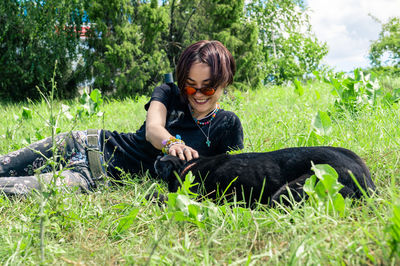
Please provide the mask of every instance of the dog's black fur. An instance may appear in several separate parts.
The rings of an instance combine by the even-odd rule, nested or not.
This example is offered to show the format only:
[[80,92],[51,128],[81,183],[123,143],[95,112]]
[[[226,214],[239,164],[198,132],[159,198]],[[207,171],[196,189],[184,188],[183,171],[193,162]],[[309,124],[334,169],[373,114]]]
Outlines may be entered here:
[[303,187],[305,180],[314,174],[311,168],[311,161],[315,164],[328,164],[336,170],[339,176],[339,182],[344,186],[340,192],[344,197],[351,197],[360,198],[362,193],[353,180],[349,173],[351,171],[363,190],[368,193],[375,191],[375,186],[371,178],[369,170],[361,158],[350,150],[338,147],[318,146],[320,147],[303,147],[289,148],[263,153],[245,153],[233,155],[224,154],[211,157],[202,157],[186,162],[181,160],[177,157],[168,155],[160,158],[155,162],[155,169],[158,175],[168,183],[169,192],[176,192],[181,183],[173,172],[176,172],[182,180],[190,170],[195,176],[194,183],[200,183],[196,188],[197,192],[212,198],[222,194],[232,181],[236,178],[224,195],[232,195],[236,191],[237,200],[243,200],[249,204],[259,200],[263,204],[270,204],[279,200],[282,195],[288,196],[288,188],[296,201],[300,201],[304,197]]

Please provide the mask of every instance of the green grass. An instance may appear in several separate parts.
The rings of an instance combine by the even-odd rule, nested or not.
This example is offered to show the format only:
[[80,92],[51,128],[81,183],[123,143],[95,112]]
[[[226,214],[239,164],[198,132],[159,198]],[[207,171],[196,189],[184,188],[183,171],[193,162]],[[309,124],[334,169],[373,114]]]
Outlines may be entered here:
[[[230,92],[222,102],[223,109],[235,111],[241,119],[245,135],[245,152],[260,152],[295,146],[305,146],[313,128],[312,122],[318,111],[328,112],[332,121],[331,132],[318,139],[318,145],[342,146],[353,150],[365,160],[371,171],[372,177],[380,193],[367,200],[347,205],[343,216],[328,213],[307,203],[296,204],[290,208],[269,209],[260,206],[254,210],[245,209],[234,203],[224,206],[216,206],[207,201],[200,204],[202,219],[199,224],[186,221],[178,221],[169,208],[159,206],[144,200],[145,195],[156,188],[165,190],[166,186],[143,175],[127,179],[124,187],[111,188],[88,194],[72,194],[57,193],[48,199],[45,209],[45,264],[136,264],[165,265],[230,264],[235,265],[286,264],[399,264],[399,254],[391,254],[390,242],[399,244],[388,231],[389,226],[394,224],[392,206],[400,204],[400,129],[400,107],[398,103],[388,107],[380,105],[362,110],[356,115],[335,112],[333,97],[327,84],[309,83],[302,96],[297,95],[292,87],[269,87],[262,90],[245,92]],[[40,196],[34,195],[25,199],[9,199],[0,196],[0,264],[37,264],[40,260],[39,214]],[[62,132],[74,129],[103,128],[125,132],[135,132],[145,119],[144,103],[148,100],[144,97],[135,100],[111,101],[103,105],[104,117],[83,118],[75,122],[61,117],[58,126]],[[21,116],[22,105],[2,105],[0,111],[4,114],[0,128],[0,154],[4,154],[34,140],[39,133],[47,137],[51,132],[39,116],[48,117],[49,112],[44,102],[26,106],[33,110],[32,118],[17,123],[13,115]],[[79,104],[69,102],[73,111]]]

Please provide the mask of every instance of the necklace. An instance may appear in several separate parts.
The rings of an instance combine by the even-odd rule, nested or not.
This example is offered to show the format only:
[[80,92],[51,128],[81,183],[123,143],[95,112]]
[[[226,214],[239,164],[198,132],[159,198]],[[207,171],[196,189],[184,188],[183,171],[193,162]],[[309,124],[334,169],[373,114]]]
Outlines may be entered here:
[[210,124],[211,122],[215,117],[217,113],[220,109],[220,106],[218,102],[215,109],[205,117],[200,120],[203,120],[207,118],[212,117],[208,120],[203,122],[201,121],[200,121],[194,117],[194,111],[190,105],[189,105],[192,116],[192,117],[196,123],[197,124],[202,126]]
[[206,138],[206,143],[209,148],[211,144],[211,141],[209,139],[210,130],[211,126],[211,121],[210,119],[209,124],[207,135],[206,135],[202,129],[199,124],[196,123],[196,124],[199,128],[203,134]]
[[[206,138],[206,143],[209,148],[211,144],[211,142],[209,139],[211,124],[212,121],[215,117],[217,113],[220,109],[220,107],[219,103],[217,103],[216,108],[208,115],[201,120],[203,120],[206,118],[212,117],[209,120],[202,122],[197,119],[193,116],[194,112],[194,110],[189,105],[192,116],[192,117],[198,127]],[[207,134],[202,130],[201,126],[205,126],[203,125],[209,125]]]

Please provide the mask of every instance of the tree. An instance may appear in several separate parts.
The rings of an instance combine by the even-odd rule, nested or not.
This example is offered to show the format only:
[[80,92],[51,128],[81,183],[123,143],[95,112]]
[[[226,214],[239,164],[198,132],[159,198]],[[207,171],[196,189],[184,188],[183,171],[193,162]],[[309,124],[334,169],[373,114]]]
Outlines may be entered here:
[[[201,39],[219,40],[231,51],[237,63],[237,71],[234,82],[235,87],[245,89],[258,87],[262,80],[272,80],[277,83],[312,71],[317,67],[321,58],[326,52],[326,47],[320,44],[312,34],[300,0],[273,0],[267,1],[255,0],[247,7],[244,0],[103,0],[51,0],[41,1],[37,0],[25,1],[5,0],[0,2],[0,24],[3,28],[0,34],[0,83],[1,89],[0,96],[16,99],[24,98],[28,95],[34,98],[40,97],[35,86],[49,88],[55,62],[58,61],[56,79],[59,96],[74,96],[81,81],[92,83],[93,87],[114,95],[125,97],[140,94],[150,94],[154,87],[163,80],[163,74],[174,70],[181,52],[190,44]],[[85,34],[84,38],[80,38],[80,29],[84,22],[88,23],[89,29]]]
[[170,1],[164,1],[163,5],[169,12],[169,25],[168,30],[162,33],[162,38],[164,46],[166,52],[172,69],[175,69],[180,55],[184,48],[193,41],[194,38],[192,34],[188,34],[188,30],[192,24],[193,17],[198,11],[198,7],[202,0],[174,0]]
[[304,6],[303,0],[252,0],[247,7],[248,17],[257,24],[259,31],[259,41],[262,48],[264,72],[268,74],[264,77],[264,82],[271,82],[279,84],[286,80],[290,80],[303,75],[309,73],[318,68],[319,64],[328,51],[326,43],[320,43],[312,32],[307,11]]
[[244,1],[240,0],[233,1],[227,0],[214,1],[210,0],[204,1],[204,8],[203,13],[200,19],[206,19],[208,23],[196,23],[201,26],[199,32],[206,33],[213,39],[218,39],[232,52],[237,64],[237,74],[236,72],[234,87],[242,89],[248,89],[255,88],[261,85],[261,81],[263,77],[262,67],[260,67],[261,51],[258,42],[259,36],[257,26],[254,22],[249,21],[245,16]]
[[72,63],[78,60],[80,45],[80,28],[82,23],[83,13],[81,4],[77,1],[62,0],[28,1],[2,0],[0,4],[0,93],[0,99],[22,100],[27,98],[36,99],[40,97],[37,87],[40,87],[41,91],[45,93],[51,89],[50,81],[53,76],[56,60],[57,64],[55,79],[58,89],[58,97],[72,97],[76,92],[77,85],[84,77],[77,66]]
[[165,8],[159,8],[157,0],[147,1],[113,0],[98,0],[96,1],[87,1],[86,7],[91,23],[91,28],[88,40],[88,48],[85,56],[88,76],[95,81],[93,86],[104,92],[111,92],[119,96],[131,96],[137,94],[148,94],[153,88],[156,83],[162,80],[162,74],[170,70],[166,53],[160,47],[161,32],[167,31],[168,19]]
[[379,35],[379,38],[371,44],[369,54],[369,58],[372,65],[376,67],[380,67],[385,62],[382,62],[386,55],[388,58],[389,64],[396,68],[400,68],[400,17],[394,17],[390,18],[388,22],[382,25],[382,29]]
[[193,0],[182,0],[162,1],[160,7],[157,0],[145,1],[115,0],[99,0],[95,2],[87,1],[86,9],[92,24],[88,44],[88,49],[85,55],[88,75],[94,79],[94,87],[106,91],[115,92],[122,97],[135,94],[149,94],[157,83],[162,82],[162,74],[174,71],[179,57],[184,48],[196,41],[203,39],[217,39],[224,43],[233,54],[238,64],[238,69],[236,77],[236,87],[247,88],[258,86],[261,79],[260,70],[257,66],[260,55],[257,44],[258,32],[255,24],[244,19],[244,0],[229,1]]
[[172,0],[174,1],[163,1],[170,9],[170,15],[171,21],[169,31],[165,39],[167,42],[167,53],[170,60],[171,67],[174,68],[180,54],[185,47],[196,41],[204,39],[221,41],[232,53],[237,63],[237,72],[235,78],[234,86],[243,89],[247,89],[257,87],[261,82],[262,76],[261,71],[263,70],[259,67],[260,55],[260,50],[257,44],[258,40],[258,32],[256,24],[246,19],[244,13],[244,0],[221,0],[217,1],[209,0]]

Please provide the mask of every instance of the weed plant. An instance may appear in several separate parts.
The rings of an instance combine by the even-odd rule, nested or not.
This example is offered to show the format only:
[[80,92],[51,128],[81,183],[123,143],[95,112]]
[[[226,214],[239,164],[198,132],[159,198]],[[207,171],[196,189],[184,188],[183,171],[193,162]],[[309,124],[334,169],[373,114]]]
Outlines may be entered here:
[[[370,170],[380,193],[360,201],[345,200],[345,208],[338,211],[320,207],[312,201],[294,203],[289,207],[279,206],[273,209],[260,205],[252,210],[237,202],[216,205],[208,200],[197,202],[187,189],[191,185],[189,181],[181,190],[171,196],[172,200],[167,205],[161,206],[145,200],[147,193],[155,191],[167,192],[165,184],[146,175],[126,176],[123,186],[113,187],[87,194],[64,193],[56,192],[48,201],[45,211],[45,264],[88,264],[191,265],[228,264],[232,265],[287,264],[363,264],[399,264],[400,243],[400,132],[398,128],[400,117],[400,107],[398,101],[389,104],[379,103],[365,107],[354,113],[351,109],[335,108],[336,96],[332,94],[333,85],[323,82],[312,82],[295,86],[275,86],[248,92],[235,91],[227,93],[221,103],[223,108],[234,111],[241,119],[245,136],[245,149],[241,152],[260,152],[295,146],[326,145],[340,146],[353,150],[363,158]],[[0,263],[4,265],[25,264],[36,264],[41,261],[40,238],[39,196],[34,195],[24,198],[8,198],[0,195]],[[102,116],[85,114],[74,120],[67,115],[61,116],[57,126],[59,132],[92,128],[102,128],[126,132],[135,132],[145,119],[144,105],[149,98],[143,97],[121,101],[105,100],[100,109]],[[44,117],[49,114],[44,101],[27,105],[24,113],[23,105],[11,104],[0,106],[3,117],[0,127],[0,154],[4,154],[48,135],[48,130],[38,114]],[[69,106],[68,113],[75,117],[85,103],[78,102],[56,102],[55,109]]]

